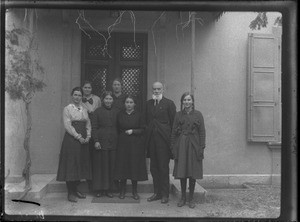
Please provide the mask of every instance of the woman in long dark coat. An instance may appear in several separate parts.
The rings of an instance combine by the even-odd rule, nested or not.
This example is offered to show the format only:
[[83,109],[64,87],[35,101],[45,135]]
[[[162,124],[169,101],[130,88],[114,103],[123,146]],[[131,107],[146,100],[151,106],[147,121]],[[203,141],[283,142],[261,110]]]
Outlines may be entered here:
[[96,196],[99,197],[103,194],[109,197],[113,197],[111,192],[113,183],[113,172],[115,164],[116,149],[117,147],[118,134],[116,125],[117,115],[117,110],[112,107],[113,101],[112,92],[108,91],[103,94],[103,106],[97,108],[93,114],[92,127],[92,134],[95,144],[94,143],[95,148],[93,151],[93,158],[92,162],[93,170],[93,188],[96,192]]
[[[89,81],[85,81],[83,85],[82,86],[83,95],[82,100],[82,106],[87,109],[89,117],[90,120],[92,121],[93,112],[99,107],[101,107],[101,99],[96,95],[92,94],[92,83]],[[92,137],[89,142],[90,155],[90,160],[91,162],[93,158],[94,142]],[[92,180],[87,180],[89,188],[90,194],[92,191]]]
[[112,87],[112,92],[113,92],[112,96],[114,101],[113,103],[113,107],[120,111],[120,110],[124,110],[124,103],[127,96],[126,94],[123,94],[122,89],[122,80],[119,78],[117,78],[113,80]]
[[182,207],[186,202],[186,190],[187,178],[189,178],[189,207],[194,209],[195,205],[193,199],[194,191],[195,187],[196,179],[203,179],[203,167],[202,162],[203,158],[203,154],[205,146],[205,138],[206,136],[204,120],[201,112],[194,109],[194,96],[187,92],[182,95],[181,100],[181,111],[177,112],[175,116],[172,132],[171,141],[171,149],[173,154],[174,160],[174,168],[173,175],[176,179],[180,179],[182,195],[177,207]]
[[139,112],[134,109],[136,104],[134,98],[131,96],[127,96],[125,100],[125,110],[120,111],[117,118],[117,124],[119,132],[119,137],[118,141],[116,163],[115,174],[114,179],[119,180],[121,185],[119,198],[124,200],[126,191],[126,183],[127,179],[130,179],[132,183],[132,191],[133,197],[136,201],[140,198],[137,192],[137,181],[144,181],[148,179],[147,175],[146,166],[146,158],[142,135],[145,127],[142,116]]
[[66,131],[62,144],[60,155],[59,164],[57,175],[57,181],[66,181],[67,188],[68,192],[68,200],[72,202],[77,202],[77,198],[86,198],[86,196],[77,190],[77,186],[80,182],[81,179],[91,179],[91,172],[90,161],[89,146],[88,144],[91,137],[91,126],[89,117],[86,109],[82,107],[81,103],[82,95],[82,91],[80,87],[75,87],[72,91],[72,103],[65,107],[63,113],[63,120]]

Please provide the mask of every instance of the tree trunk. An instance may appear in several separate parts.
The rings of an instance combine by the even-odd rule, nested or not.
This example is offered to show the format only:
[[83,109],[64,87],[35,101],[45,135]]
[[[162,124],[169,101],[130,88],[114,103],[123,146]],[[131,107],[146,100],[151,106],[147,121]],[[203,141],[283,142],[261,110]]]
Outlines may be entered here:
[[26,131],[23,146],[25,150],[26,154],[26,159],[25,166],[23,170],[23,176],[25,180],[25,191],[31,189],[31,185],[30,170],[31,165],[30,148],[30,139],[32,126],[31,109],[30,105],[30,101],[25,101],[26,116],[27,118]]

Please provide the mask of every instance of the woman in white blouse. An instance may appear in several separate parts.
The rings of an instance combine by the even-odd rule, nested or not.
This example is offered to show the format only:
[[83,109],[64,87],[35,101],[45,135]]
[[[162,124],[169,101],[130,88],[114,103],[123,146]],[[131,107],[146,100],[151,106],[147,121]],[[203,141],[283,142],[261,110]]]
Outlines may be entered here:
[[81,179],[91,180],[91,169],[89,147],[89,141],[91,137],[91,125],[87,110],[82,106],[81,102],[83,93],[81,87],[75,87],[72,91],[71,95],[72,97],[72,103],[68,105],[64,108],[63,115],[63,120],[66,131],[62,144],[59,160],[59,164],[57,176],[57,181],[66,181],[67,188],[68,192],[68,200],[72,202],[77,202],[77,197],[83,199],[87,197],[76,189]]

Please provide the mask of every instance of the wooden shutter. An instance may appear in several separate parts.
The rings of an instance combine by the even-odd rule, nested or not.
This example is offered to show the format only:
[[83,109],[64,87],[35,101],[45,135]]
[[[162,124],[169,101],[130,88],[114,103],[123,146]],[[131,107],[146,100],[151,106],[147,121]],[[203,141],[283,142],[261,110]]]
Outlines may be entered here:
[[249,36],[249,54],[248,85],[248,140],[256,142],[265,142],[280,141],[280,108],[279,99],[280,89],[279,80],[281,70],[279,54],[280,50],[280,43],[279,38],[271,34],[254,34],[252,32]]

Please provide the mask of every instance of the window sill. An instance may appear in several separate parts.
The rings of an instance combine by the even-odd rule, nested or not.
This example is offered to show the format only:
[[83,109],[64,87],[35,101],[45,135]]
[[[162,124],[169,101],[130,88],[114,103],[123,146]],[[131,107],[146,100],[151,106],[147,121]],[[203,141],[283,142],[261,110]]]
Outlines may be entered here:
[[269,142],[268,144],[268,148],[272,150],[280,150],[281,148],[281,142]]

